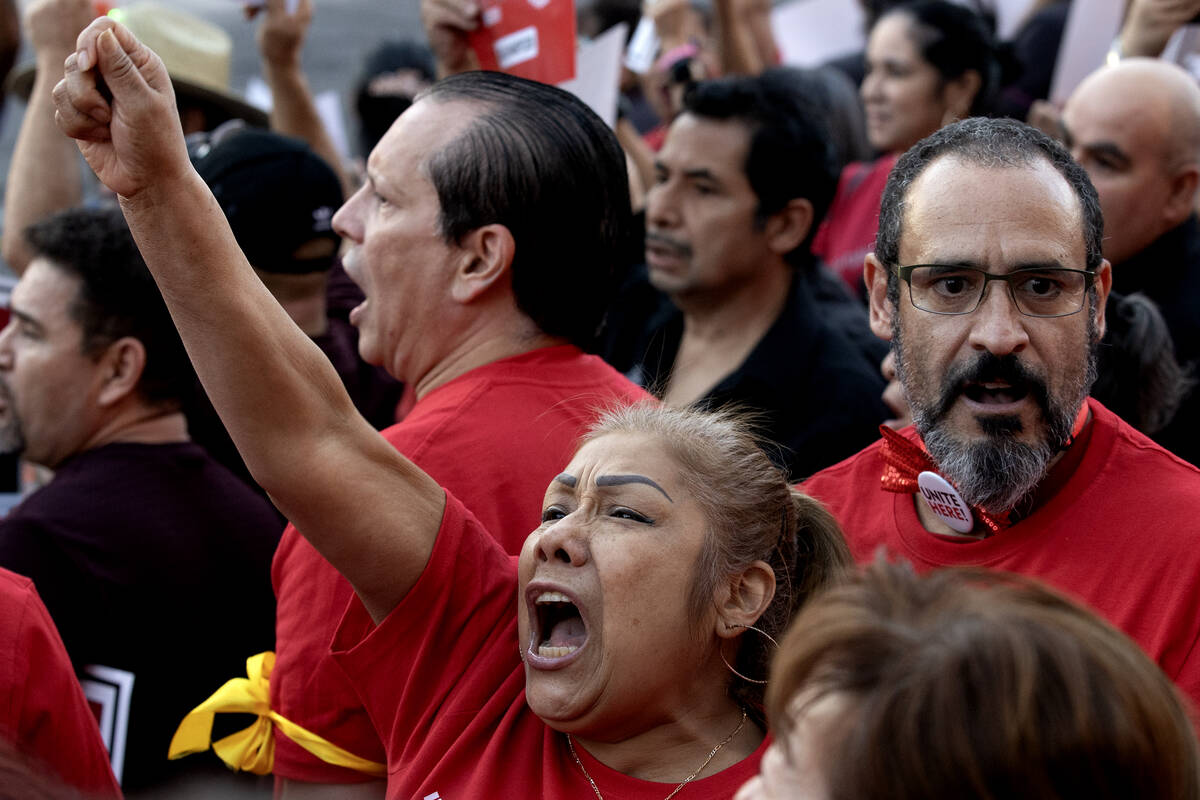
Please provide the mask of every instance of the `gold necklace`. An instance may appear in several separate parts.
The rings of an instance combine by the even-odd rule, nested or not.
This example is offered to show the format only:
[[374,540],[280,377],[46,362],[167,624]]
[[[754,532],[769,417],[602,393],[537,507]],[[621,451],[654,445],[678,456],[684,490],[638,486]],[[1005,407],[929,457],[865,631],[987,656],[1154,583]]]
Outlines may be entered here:
[[[714,747],[697,769],[684,779],[664,800],[669,800],[698,776],[713,759],[717,753],[741,731],[747,718],[747,712],[743,709],[741,719],[733,731]],[[569,750],[575,762],[591,786],[598,800],[605,800],[595,781],[588,772],[576,752],[570,735],[566,734]]]

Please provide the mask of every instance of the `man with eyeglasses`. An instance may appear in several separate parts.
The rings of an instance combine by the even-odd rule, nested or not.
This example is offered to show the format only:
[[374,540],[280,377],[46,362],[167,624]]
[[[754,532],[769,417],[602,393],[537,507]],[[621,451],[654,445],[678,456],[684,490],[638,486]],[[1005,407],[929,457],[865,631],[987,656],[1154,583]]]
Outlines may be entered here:
[[1024,125],[1010,120],[972,119],[944,128],[906,153],[895,166],[883,196],[877,245],[865,264],[873,331],[893,344],[900,382],[912,410],[914,425],[897,432],[882,428],[883,440],[807,481],[804,489],[827,504],[843,526],[857,559],[871,560],[880,548],[925,570],[956,565],[982,566],[1037,577],[1089,603],[1141,645],[1193,700],[1200,699],[1200,528],[1200,471],[1157,446],[1087,395],[1096,374],[1096,348],[1105,330],[1105,303],[1111,287],[1111,267],[1101,256],[1102,217],[1096,194],[1085,172],[1058,143]]

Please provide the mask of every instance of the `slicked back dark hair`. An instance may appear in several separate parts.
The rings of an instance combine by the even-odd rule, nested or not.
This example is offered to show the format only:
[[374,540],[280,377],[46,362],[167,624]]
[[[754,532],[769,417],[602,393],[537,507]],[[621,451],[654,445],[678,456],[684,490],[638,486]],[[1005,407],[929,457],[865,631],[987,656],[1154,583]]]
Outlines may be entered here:
[[812,86],[791,79],[787,72],[772,71],[756,77],[731,77],[697,83],[684,98],[684,112],[700,118],[741,122],[750,131],[750,138],[744,171],[759,203],[756,214],[759,224],[797,198],[807,199],[813,206],[813,223],[804,242],[785,257],[796,267],[811,263],[811,242],[831,203],[837,187],[838,173],[831,137],[822,115],[820,100],[810,95]]
[[126,336],[140,340],[146,351],[145,365],[137,389],[147,404],[177,407],[189,398],[196,381],[192,367],[160,293],[147,268],[120,211],[114,208],[95,209],[75,208],[56,213],[28,227],[23,233],[35,257],[45,258],[57,268],[79,280],[79,293],[68,311],[82,328],[84,354],[97,358],[110,344]]
[[879,223],[874,252],[876,257],[888,270],[888,296],[894,304],[899,297],[895,267],[899,266],[899,249],[906,206],[911,186],[932,162],[943,157],[953,157],[968,165],[990,168],[1029,168],[1041,161],[1047,162],[1067,181],[1080,203],[1082,222],[1081,235],[1085,246],[1087,270],[1097,270],[1102,260],[1103,219],[1097,194],[1085,170],[1076,162],[1059,142],[1023,123],[1008,119],[971,118],[944,127],[919,142],[903,154],[891,171],[882,196]]
[[457,243],[469,232],[487,224],[503,224],[513,235],[517,250],[512,265],[512,283],[517,306],[547,334],[566,338],[585,349],[592,347],[600,322],[627,264],[621,262],[633,229],[625,157],[613,133],[597,115],[573,95],[554,87],[495,72],[469,72],[442,79],[416,100],[475,103],[479,108],[475,121],[426,161],[426,169],[441,204],[441,231],[448,242]]

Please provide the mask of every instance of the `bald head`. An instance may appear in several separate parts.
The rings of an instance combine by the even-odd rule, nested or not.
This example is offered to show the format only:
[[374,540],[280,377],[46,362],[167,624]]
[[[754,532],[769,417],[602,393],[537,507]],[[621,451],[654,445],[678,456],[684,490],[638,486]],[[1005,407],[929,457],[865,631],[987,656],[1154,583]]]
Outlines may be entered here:
[[1068,100],[1063,116],[1065,139],[1074,157],[1086,168],[1098,191],[1105,218],[1104,256],[1117,265],[1133,256],[1170,229],[1184,221],[1191,212],[1200,175],[1200,88],[1186,71],[1168,62],[1138,58],[1100,69],[1084,80]]

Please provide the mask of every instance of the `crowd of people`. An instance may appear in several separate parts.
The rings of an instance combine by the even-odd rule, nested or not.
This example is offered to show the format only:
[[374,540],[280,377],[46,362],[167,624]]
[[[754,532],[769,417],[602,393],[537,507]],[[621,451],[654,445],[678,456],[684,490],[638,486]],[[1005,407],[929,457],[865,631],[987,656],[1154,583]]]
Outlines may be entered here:
[[[183,24],[215,54],[228,42],[220,29],[149,3],[97,18],[91,0],[29,0],[22,21],[36,61],[8,82],[29,99],[5,188],[3,258],[18,277],[0,340],[0,449],[44,470],[43,481],[0,524],[0,797],[559,798],[1200,798],[1200,587],[1197,350],[1200,307],[1200,85],[1184,68],[1159,58],[1171,33],[1200,13],[1200,1],[1132,0],[1108,63],[1081,82],[1061,110],[1044,102],[1070,2],[1033,2],[1013,42],[999,42],[985,8],[941,0],[865,1],[866,51],[812,70],[780,66],[767,0],[596,0],[579,6],[580,32],[648,19],[661,43],[647,72],[622,71],[616,128],[566,90],[480,69],[471,43],[485,16],[472,0],[421,0],[428,43],[390,41],[369,54],[356,93],[363,161],[338,155],[300,65],[313,0],[269,0],[255,13],[271,113],[250,108],[163,32]],[[101,197],[89,197],[80,178],[79,153],[100,182]]]

